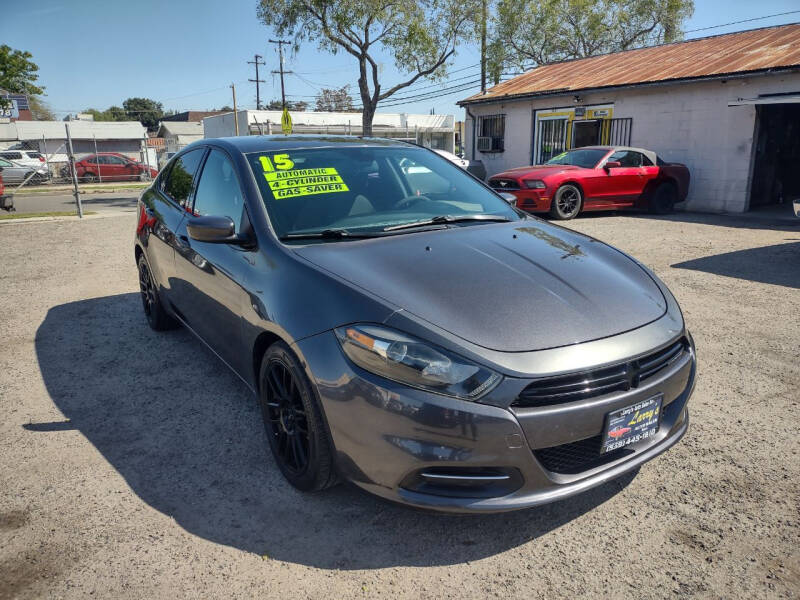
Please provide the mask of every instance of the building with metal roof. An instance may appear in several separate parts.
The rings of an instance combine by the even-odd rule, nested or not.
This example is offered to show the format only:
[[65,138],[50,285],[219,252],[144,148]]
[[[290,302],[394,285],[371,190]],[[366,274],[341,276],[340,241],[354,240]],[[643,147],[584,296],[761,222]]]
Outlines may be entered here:
[[204,137],[204,129],[202,121],[163,121],[159,123],[158,137],[165,139],[165,151],[169,153],[173,153],[178,151],[187,145]]
[[800,180],[794,166],[800,161],[800,23],[732,33],[539,66],[458,103],[466,108],[465,147],[470,158],[484,161],[490,174],[517,166],[541,163],[569,148],[598,144],[633,145],[651,149],[667,160],[685,163],[693,174],[686,209],[739,212],[764,206],[791,203],[792,197],[800,197]]
[[124,154],[134,159],[155,164],[156,155],[154,150],[145,151],[147,137],[146,128],[139,122],[100,122],[79,120],[61,121],[20,121],[0,124],[0,149],[25,149],[38,151],[46,157],[48,163],[61,163],[67,161],[67,141],[66,126],[68,125],[75,155],[78,156],[98,152],[114,152]]

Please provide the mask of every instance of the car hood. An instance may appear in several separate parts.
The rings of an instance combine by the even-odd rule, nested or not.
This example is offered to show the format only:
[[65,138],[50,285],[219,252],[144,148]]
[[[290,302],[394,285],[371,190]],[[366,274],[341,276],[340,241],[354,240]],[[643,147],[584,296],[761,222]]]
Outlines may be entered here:
[[532,351],[590,341],[638,328],[661,317],[666,311],[666,301],[657,285],[641,267],[622,253],[594,239],[534,219],[504,224],[473,225],[373,239],[316,244],[296,248],[295,252],[313,264],[468,342],[497,351]]
[[541,178],[560,173],[570,171],[583,170],[579,167],[570,165],[554,165],[552,166],[531,166],[514,168],[492,176],[491,178],[516,178],[523,177],[530,178],[532,177]]

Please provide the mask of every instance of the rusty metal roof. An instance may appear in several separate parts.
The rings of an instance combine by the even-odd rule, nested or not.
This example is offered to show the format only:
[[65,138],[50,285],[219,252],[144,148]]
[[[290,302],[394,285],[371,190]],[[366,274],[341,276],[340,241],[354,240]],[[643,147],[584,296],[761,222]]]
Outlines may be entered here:
[[732,33],[544,65],[490,88],[485,94],[476,94],[463,100],[458,104],[468,104],[527,96],[554,95],[592,89],[650,84],[660,82],[688,80],[796,67],[800,67],[800,23]]

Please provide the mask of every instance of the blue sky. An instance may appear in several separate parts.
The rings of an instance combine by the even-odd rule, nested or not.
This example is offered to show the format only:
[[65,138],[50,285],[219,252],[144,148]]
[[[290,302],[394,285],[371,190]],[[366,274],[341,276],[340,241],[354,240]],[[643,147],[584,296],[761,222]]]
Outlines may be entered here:
[[[46,99],[59,117],[91,107],[102,109],[132,96],[150,97],[162,102],[166,108],[201,110],[231,104],[230,82],[235,82],[240,106],[255,107],[255,87],[246,80],[254,77],[252,66],[245,63],[256,53],[263,55],[268,65],[262,68],[262,100],[280,97],[280,80],[268,72],[278,66],[277,52],[267,41],[271,34],[256,18],[256,0],[133,1],[85,0],[70,3],[63,0],[38,0],[34,2],[13,2],[0,9],[0,42],[32,52],[40,68],[40,83],[46,87]],[[312,101],[320,87],[335,87],[350,83],[356,99],[357,70],[354,58],[346,54],[331,55],[318,51],[315,44],[306,43],[297,55],[288,57],[286,66],[298,74],[287,76],[287,92],[292,98]],[[695,12],[685,29],[690,30],[800,9],[796,0],[695,0]],[[463,112],[454,102],[471,94],[471,89],[439,98],[378,109],[383,112],[454,113],[460,118]],[[479,53],[476,47],[461,47],[451,67],[460,85],[478,78]],[[800,21],[799,13],[687,34],[687,38]],[[390,59],[383,57],[384,87],[398,81]],[[420,81],[411,89],[397,94],[413,95],[413,89],[431,85]]]

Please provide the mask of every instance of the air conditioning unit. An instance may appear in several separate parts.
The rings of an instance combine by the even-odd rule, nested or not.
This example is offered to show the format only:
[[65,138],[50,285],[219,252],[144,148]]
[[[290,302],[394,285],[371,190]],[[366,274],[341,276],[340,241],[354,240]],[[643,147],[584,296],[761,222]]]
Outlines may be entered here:
[[477,137],[477,150],[485,152],[492,151],[492,147],[493,137]]

